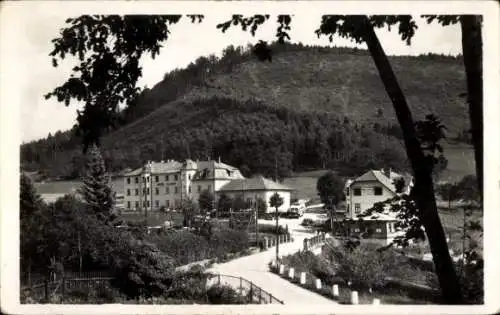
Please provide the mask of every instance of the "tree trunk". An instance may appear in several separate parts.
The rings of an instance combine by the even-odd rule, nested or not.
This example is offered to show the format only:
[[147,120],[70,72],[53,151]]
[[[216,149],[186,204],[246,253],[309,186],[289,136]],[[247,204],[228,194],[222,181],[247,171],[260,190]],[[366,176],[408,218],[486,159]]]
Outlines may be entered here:
[[417,205],[419,218],[423,225],[429,241],[437,276],[439,280],[443,301],[447,304],[459,304],[463,302],[460,285],[448,248],[444,231],[438,214],[433,186],[432,173],[417,137],[413,119],[404,95],[393,72],[392,68],[371,24],[365,16],[363,20],[365,31],[365,40],[386,90],[392,102],[397,118],[402,130],[406,150],[412,169],[415,180],[413,191],[414,199]]
[[472,140],[474,148],[475,163],[477,180],[481,201],[483,200],[483,83],[482,60],[482,41],[481,16],[468,15],[460,16],[460,20],[462,35],[462,43],[463,57],[467,83],[467,92]]

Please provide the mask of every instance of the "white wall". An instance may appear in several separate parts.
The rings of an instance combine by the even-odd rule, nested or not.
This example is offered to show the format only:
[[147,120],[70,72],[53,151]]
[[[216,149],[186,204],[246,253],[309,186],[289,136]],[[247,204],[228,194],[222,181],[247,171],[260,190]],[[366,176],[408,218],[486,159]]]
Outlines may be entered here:
[[[271,196],[277,191],[244,191],[246,192],[238,191],[232,192],[222,192],[226,195],[233,199],[238,196],[243,195],[244,200],[248,199],[255,200],[260,198],[266,202],[267,208],[266,212],[275,212],[275,208],[270,206],[269,203]],[[283,205],[277,209],[281,212],[285,212],[289,210],[290,206],[291,192],[287,191],[278,191],[278,193],[283,199]]]
[[[349,207],[349,211],[348,215],[352,218],[356,218],[355,208],[355,204],[360,204],[360,214],[368,209],[372,208],[375,203],[384,201],[395,196],[395,194],[386,187],[377,181],[372,182],[361,182],[352,184],[349,189],[348,203]],[[374,195],[374,187],[382,187],[382,195]],[[357,188],[361,188],[361,196],[355,196],[353,191]]]

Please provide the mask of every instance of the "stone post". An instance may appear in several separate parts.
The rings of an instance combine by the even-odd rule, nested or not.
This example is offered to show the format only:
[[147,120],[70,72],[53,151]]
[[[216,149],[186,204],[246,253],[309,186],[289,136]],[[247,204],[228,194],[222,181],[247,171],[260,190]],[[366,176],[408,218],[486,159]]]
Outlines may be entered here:
[[322,288],[321,280],[320,279],[316,279],[315,284],[317,290],[318,288],[318,290]]
[[269,246],[268,247],[269,243],[268,245],[269,240],[268,237],[264,237],[263,248],[265,250],[267,250]]
[[333,297],[338,297],[339,295],[339,288],[337,284],[334,284],[332,288],[332,293]]
[[285,265],[281,264],[279,269],[279,273],[280,275],[284,274],[285,269]]
[[351,304],[355,305],[359,304],[358,292],[356,291],[352,291],[351,294]]
[[306,282],[306,274],[305,272],[301,272],[300,280],[300,284],[304,285]]
[[288,273],[288,277],[291,279],[294,279],[294,268],[290,268]]
[[373,305],[380,305],[380,299],[375,298],[373,301]]

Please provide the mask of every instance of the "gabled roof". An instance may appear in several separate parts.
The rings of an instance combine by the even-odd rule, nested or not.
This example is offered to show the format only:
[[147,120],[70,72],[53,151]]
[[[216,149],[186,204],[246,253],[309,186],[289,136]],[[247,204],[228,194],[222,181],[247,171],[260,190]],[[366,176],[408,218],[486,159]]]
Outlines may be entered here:
[[293,189],[286,186],[265,178],[262,176],[257,176],[247,179],[237,179],[233,180],[225,185],[221,187],[219,191],[253,191],[257,190],[260,191],[264,190],[269,191],[292,191]]
[[346,183],[346,186],[350,186],[354,183],[365,182],[369,182],[376,181],[380,183],[386,187],[392,192],[396,193],[396,188],[394,184],[394,180],[398,178],[402,178],[405,180],[405,184],[409,186],[410,179],[398,173],[390,171],[390,177],[387,177],[382,171],[378,170],[370,170],[365,173],[357,178],[351,181]]
[[125,174],[125,176],[136,176],[142,174],[144,167],[150,167],[149,171],[153,174],[161,174],[166,173],[179,172],[180,171],[182,167],[182,163],[178,162],[174,160],[170,160],[166,162],[151,162],[142,167],[136,169],[130,172]]

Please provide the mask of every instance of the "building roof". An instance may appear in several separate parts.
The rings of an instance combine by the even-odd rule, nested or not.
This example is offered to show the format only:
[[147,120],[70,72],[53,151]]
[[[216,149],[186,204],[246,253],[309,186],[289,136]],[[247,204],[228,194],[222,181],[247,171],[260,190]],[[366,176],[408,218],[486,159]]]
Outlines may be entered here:
[[257,176],[247,179],[237,179],[233,180],[225,185],[221,187],[219,191],[254,191],[256,190],[261,191],[265,190],[266,191],[292,191],[293,189],[286,186],[265,178],[262,176]]
[[[221,162],[212,160],[206,161],[195,161],[188,159],[182,163],[174,160],[170,160],[158,162],[150,161],[143,166],[131,171],[125,173],[124,176],[137,176],[143,173],[144,168],[146,168],[153,174],[159,174],[179,172],[182,170],[197,170],[197,171],[193,179],[213,179],[214,171],[217,178],[225,178],[230,179],[242,177],[237,168]],[[222,172],[218,172],[215,170],[223,170]]]
[[351,181],[349,179],[346,184],[347,187],[351,186],[354,183],[365,182],[369,182],[376,181],[387,187],[392,192],[396,193],[396,188],[394,184],[394,180],[398,178],[403,178],[407,187],[410,183],[409,178],[404,176],[400,174],[389,170],[389,177],[385,174],[383,170],[371,170]]
[[392,212],[386,212],[384,213],[372,213],[371,215],[360,217],[355,218],[354,220],[373,221],[395,221],[397,220],[396,213]]

